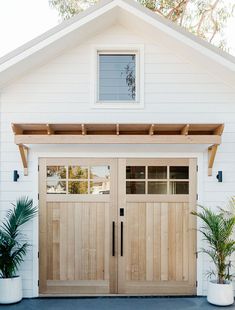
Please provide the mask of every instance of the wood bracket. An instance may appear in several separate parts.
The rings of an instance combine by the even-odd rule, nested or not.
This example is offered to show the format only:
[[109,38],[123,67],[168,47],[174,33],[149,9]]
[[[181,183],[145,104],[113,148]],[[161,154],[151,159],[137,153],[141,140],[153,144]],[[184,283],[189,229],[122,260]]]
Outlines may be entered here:
[[212,170],[216,154],[218,146],[218,144],[215,144],[211,146],[208,149],[208,176],[212,176]]
[[29,148],[26,146],[22,144],[20,144],[18,145],[21,157],[22,163],[23,163],[24,171],[24,175],[27,176],[28,174],[28,156]]

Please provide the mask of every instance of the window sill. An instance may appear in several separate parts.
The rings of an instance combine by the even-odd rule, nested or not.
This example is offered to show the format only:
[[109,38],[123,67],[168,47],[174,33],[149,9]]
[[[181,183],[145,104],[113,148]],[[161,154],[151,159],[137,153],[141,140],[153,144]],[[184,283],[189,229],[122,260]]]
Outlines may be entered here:
[[94,109],[123,109],[127,110],[140,109],[144,109],[144,103],[134,102],[135,103],[129,102],[97,102],[91,107]]

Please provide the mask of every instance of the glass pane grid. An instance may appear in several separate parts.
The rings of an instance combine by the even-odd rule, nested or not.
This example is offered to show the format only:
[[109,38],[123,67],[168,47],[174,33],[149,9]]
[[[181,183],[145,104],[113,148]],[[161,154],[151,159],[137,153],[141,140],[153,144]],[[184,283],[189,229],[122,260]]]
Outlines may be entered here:
[[[47,194],[61,194],[72,195],[76,194],[80,195],[97,194],[110,194],[110,166],[106,165],[90,165],[84,166],[76,165],[64,166],[47,166],[47,178],[46,182],[47,186]],[[60,177],[63,176],[63,178]]]
[[[161,195],[159,194],[168,195],[178,195],[180,194],[185,195],[189,194],[189,166],[132,166],[128,165],[126,168],[126,194],[140,194],[145,195],[152,194]],[[140,176],[142,171],[142,176],[144,177]]]

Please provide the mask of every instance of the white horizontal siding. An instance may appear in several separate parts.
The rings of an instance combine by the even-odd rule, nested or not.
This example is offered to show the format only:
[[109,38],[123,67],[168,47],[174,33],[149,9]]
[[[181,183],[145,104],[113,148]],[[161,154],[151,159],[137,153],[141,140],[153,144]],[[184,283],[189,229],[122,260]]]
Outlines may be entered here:
[[[14,145],[14,139],[11,129],[11,122],[72,123],[107,123],[207,123],[212,122],[225,123],[225,131],[223,135],[223,144],[219,147],[214,166],[214,172],[212,177],[207,177],[207,153],[203,152],[203,173],[201,177],[199,202],[212,207],[226,202],[228,198],[234,194],[235,182],[235,93],[230,87],[221,81],[219,76],[213,76],[202,67],[195,58],[195,63],[183,58],[174,51],[174,47],[168,49],[159,42],[150,41],[135,34],[124,28],[117,26],[95,37],[58,57],[29,73],[5,89],[1,96],[0,177],[0,217],[2,217],[15,199],[22,195],[37,197],[37,174],[34,154],[52,152],[57,156],[62,152],[70,152],[71,156],[79,156],[81,152],[93,155],[98,154],[120,153],[129,152],[133,154],[159,154],[159,148],[152,146],[116,146],[112,147],[104,146],[83,146],[79,147],[63,146],[58,147],[32,146],[30,151],[29,162],[29,176],[23,176],[23,170],[17,146]],[[145,109],[131,110],[92,109],[91,98],[91,77],[93,68],[91,64],[92,54],[92,46],[105,44],[144,45],[145,57]],[[35,295],[37,260],[37,244],[35,243],[30,250],[25,261],[20,270],[23,278],[24,296],[30,297]],[[35,242],[37,233],[33,225],[25,226],[25,232],[30,236],[35,236],[30,241]],[[176,146],[164,146],[161,151],[181,152],[181,148]],[[217,170],[223,170],[223,183],[218,183],[215,177]],[[14,169],[20,172],[20,180],[15,184],[12,179]],[[208,261],[205,257],[201,262],[203,272],[208,268]],[[200,281],[201,293],[206,293],[206,281]],[[198,147],[190,146],[186,152],[194,152]]]

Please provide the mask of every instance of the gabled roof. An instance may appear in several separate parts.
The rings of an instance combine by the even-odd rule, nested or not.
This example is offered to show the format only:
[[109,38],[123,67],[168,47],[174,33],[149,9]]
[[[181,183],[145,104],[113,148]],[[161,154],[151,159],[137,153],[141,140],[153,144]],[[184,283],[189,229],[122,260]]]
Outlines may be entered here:
[[[215,47],[185,30],[181,27],[146,8],[134,0],[102,0],[102,1],[83,12],[53,28],[45,33],[6,55],[0,59],[0,88],[30,70],[60,54],[65,49],[73,46],[90,35],[99,33],[102,29],[106,29],[108,25],[112,24],[118,20],[129,23],[133,22],[134,27],[138,25],[138,21],[145,23],[154,30],[155,29],[161,32],[170,38],[185,46],[188,54],[195,54],[204,61],[215,74],[220,72],[222,78],[226,78],[231,85],[235,82],[235,58],[227,53]],[[126,14],[131,18],[124,18]]]

